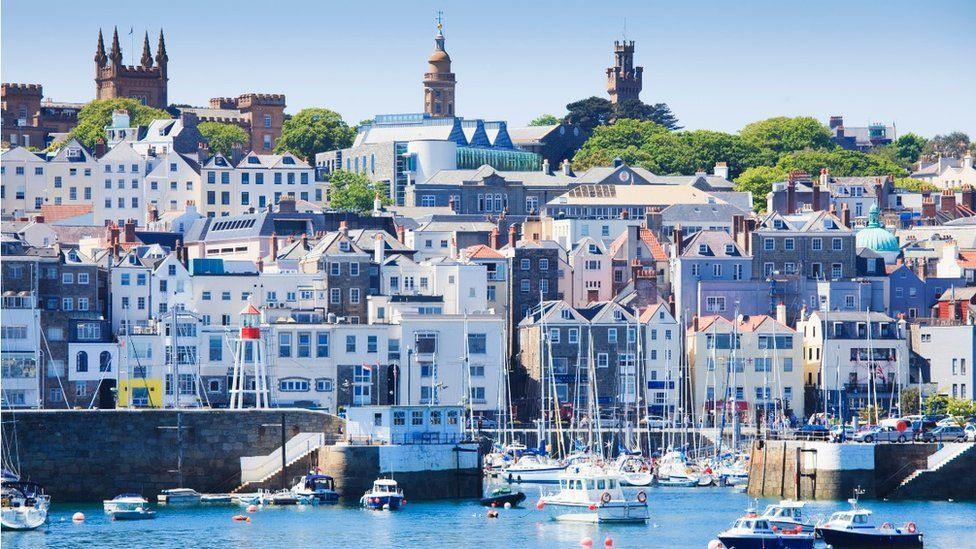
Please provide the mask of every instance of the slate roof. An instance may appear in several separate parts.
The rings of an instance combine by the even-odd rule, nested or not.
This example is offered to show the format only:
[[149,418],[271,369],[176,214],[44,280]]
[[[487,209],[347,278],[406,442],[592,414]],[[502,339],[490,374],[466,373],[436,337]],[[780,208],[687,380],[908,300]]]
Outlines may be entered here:
[[[839,233],[853,233],[853,230],[844,226],[839,217],[824,210],[785,215],[777,212],[773,212],[761,217],[757,223],[756,232],[765,231],[823,232],[828,231],[835,231]],[[782,223],[777,227],[777,221]]]
[[[775,327],[775,332],[784,334],[791,333],[795,333],[795,330],[777,321],[774,317],[767,315],[741,315],[738,320],[736,327],[738,332],[752,332],[761,331],[773,332]],[[713,316],[704,316],[699,319],[698,329],[698,333],[706,332],[716,323],[728,328],[733,327],[733,322],[719,315]],[[694,331],[690,327],[689,332]]]
[[[744,251],[732,238],[728,232],[720,230],[703,230],[685,238],[683,244],[683,251],[680,257],[693,258],[736,258],[749,257]],[[732,246],[731,253],[727,252],[727,246]],[[701,246],[706,246],[706,251],[702,253]]]
[[690,186],[603,184],[585,184],[576,187],[548,202],[546,207],[573,206],[628,206],[633,205],[656,206],[679,204],[697,204],[724,203],[710,194]]
[[684,222],[689,220],[698,221],[705,223],[720,223],[731,222],[733,215],[746,215],[747,212],[736,206],[729,204],[674,204],[665,208],[661,212],[662,221],[675,221]]
[[559,128],[560,124],[552,124],[554,125],[534,126],[511,128],[508,131],[513,143],[521,145],[538,143],[553,131]]

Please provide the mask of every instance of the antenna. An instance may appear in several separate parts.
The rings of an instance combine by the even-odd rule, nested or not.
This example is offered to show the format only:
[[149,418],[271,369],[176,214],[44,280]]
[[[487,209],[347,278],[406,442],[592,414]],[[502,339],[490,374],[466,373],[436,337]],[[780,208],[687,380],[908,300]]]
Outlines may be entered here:
[[438,31],[442,31],[443,25],[443,11],[439,10],[437,12],[437,19],[436,17]]
[[627,38],[627,19],[628,18],[624,17],[623,22],[623,30],[622,37],[624,42],[626,42]]

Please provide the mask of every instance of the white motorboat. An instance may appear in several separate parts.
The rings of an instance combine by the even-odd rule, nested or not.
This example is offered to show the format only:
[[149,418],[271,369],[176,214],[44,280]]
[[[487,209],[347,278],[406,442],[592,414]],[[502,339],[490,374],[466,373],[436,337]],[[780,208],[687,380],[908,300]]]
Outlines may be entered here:
[[2,485],[2,504],[0,504],[0,527],[4,530],[33,530],[46,523],[50,502],[50,496],[44,494],[40,486],[35,483],[4,478]]
[[110,500],[104,500],[103,505],[105,512],[114,520],[142,520],[155,518],[156,512],[148,508],[148,501],[138,494],[122,494]]
[[776,504],[772,504],[767,506],[760,516],[760,517],[769,521],[770,525],[780,530],[794,530],[798,528],[805,532],[813,532],[815,528],[815,524],[804,516],[803,509],[806,502],[789,500],[783,500]]
[[510,483],[532,483],[555,484],[559,482],[559,477],[567,467],[549,456],[536,454],[528,454],[523,456],[502,471],[502,475]]
[[207,504],[228,504],[233,503],[234,496],[230,494],[201,494],[200,502]]
[[856,497],[848,501],[854,506],[851,510],[832,513],[828,520],[816,526],[815,532],[831,547],[903,547],[919,548],[923,547],[923,536],[913,521],[899,527],[887,522],[879,526],[874,522],[871,510],[858,508]]
[[536,509],[548,512],[552,519],[560,521],[595,523],[638,523],[645,522],[649,519],[646,495],[643,491],[638,492],[634,500],[627,500],[616,478],[601,468],[582,466],[567,469],[559,478],[559,491],[541,495]]
[[628,486],[648,486],[653,483],[654,478],[650,468],[641,456],[632,454],[621,454],[609,467],[609,471],[614,474],[621,485]]
[[366,492],[361,498],[360,502],[362,507],[374,510],[388,510],[392,511],[397,510],[406,504],[405,498],[396,481],[391,479],[378,479],[374,481],[372,489]]
[[333,504],[338,502],[339,496],[338,492],[334,488],[334,481],[333,477],[326,475],[310,473],[299,478],[291,489],[297,496],[311,500],[315,503],[326,504]]
[[781,531],[770,524],[767,519],[750,514],[735,521],[730,528],[718,534],[718,539],[725,547],[737,549],[813,549],[815,541],[814,533],[798,531]]
[[683,452],[671,450],[665,453],[657,463],[656,474],[658,484],[664,486],[678,486],[683,487],[706,486],[712,484],[713,480],[712,476],[702,473],[700,469],[688,462]]
[[195,504],[201,502],[201,494],[190,488],[163,489],[157,497],[158,503],[175,504]]

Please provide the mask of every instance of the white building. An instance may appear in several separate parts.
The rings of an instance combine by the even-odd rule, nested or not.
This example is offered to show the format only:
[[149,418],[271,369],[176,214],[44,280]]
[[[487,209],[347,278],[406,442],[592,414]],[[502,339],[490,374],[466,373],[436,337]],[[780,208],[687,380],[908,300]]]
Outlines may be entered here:
[[33,296],[26,292],[19,293],[7,292],[2,296],[3,321],[0,331],[2,370],[2,404],[4,408],[37,408],[40,403],[40,361],[41,357],[40,312]]
[[0,153],[0,203],[2,215],[16,218],[39,212],[46,196],[47,185],[46,172],[46,161],[36,154],[23,147],[15,147]]
[[443,297],[443,312],[449,314],[462,314],[466,312],[482,312],[487,310],[487,278],[485,265],[443,257],[428,259],[417,262],[403,255],[396,255],[385,261],[380,272],[381,276],[380,293],[384,295],[422,295]]

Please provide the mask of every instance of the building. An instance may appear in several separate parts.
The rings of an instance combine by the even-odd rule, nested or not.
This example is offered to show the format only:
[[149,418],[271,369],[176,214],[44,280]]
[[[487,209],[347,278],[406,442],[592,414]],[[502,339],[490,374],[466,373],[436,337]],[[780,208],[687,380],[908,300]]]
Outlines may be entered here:
[[782,321],[767,315],[742,315],[734,319],[717,316],[694,317],[686,335],[688,358],[693,380],[694,410],[704,410],[705,425],[716,426],[732,407],[733,401],[741,420],[754,424],[761,417],[774,421],[782,415],[801,415],[804,409],[803,372],[801,366],[803,359],[802,338]]
[[179,111],[195,114],[200,122],[213,122],[240,126],[249,136],[248,142],[244,144],[245,150],[265,154],[271,154],[280,137],[285,117],[286,99],[284,94],[246,93],[236,97],[225,97],[211,98],[208,107],[180,107]]
[[584,307],[594,302],[609,301],[613,296],[613,263],[612,258],[606,246],[590,237],[584,237],[575,243],[567,252],[567,260],[568,266],[566,279],[569,283],[567,288],[563,290],[565,300],[573,307]]
[[843,213],[846,209],[850,218],[849,226],[864,226],[868,221],[868,214],[872,206],[876,205],[883,210],[898,207],[897,200],[892,200],[896,193],[892,176],[888,175],[861,177],[836,177],[831,175],[827,169],[822,169],[818,178],[813,178],[805,172],[797,170],[790,172],[786,181],[773,183],[772,191],[766,195],[767,212],[775,212],[786,214],[808,211],[828,210]]
[[760,218],[754,230],[745,232],[742,236],[749,242],[749,250],[753,257],[753,277],[759,279],[769,278],[775,273],[786,275],[798,274],[816,280],[850,278],[856,275],[856,258],[855,233],[842,223],[841,219],[826,211],[811,211],[797,214],[785,215],[774,212]]
[[111,49],[107,56],[101,30],[99,30],[98,42],[95,57],[95,74],[96,100],[124,97],[135,99],[146,105],[159,109],[166,109],[169,105],[167,96],[168,80],[168,60],[163,33],[160,29],[155,59],[152,55],[147,31],[144,39],[143,50],[139,66],[128,66],[123,64],[123,54],[119,42],[117,27],[113,34]]
[[451,70],[451,59],[445,48],[445,38],[443,34],[443,25],[439,19],[437,27],[438,32],[435,38],[435,48],[428,60],[429,67],[423,78],[424,94],[424,113],[432,118],[453,117],[455,113],[455,95],[456,79],[454,74]]
[[564,123],[550,125],[510,128],[508,132],[512,142],[518,149],[537,154],[551,166],[559,166],[565,161],[571,160],[575,154],[586,140],[588,136],[580,127]]
[[972,393],[976,383],[976,373],[973,368],[976,357],[976,326],[968,322],[940,322],[926,323],[912,325],[912,346],[914,351],[928,362],[929,382],[937,385],[938,392],[956,398],[973,400],[976,396]]
[[872,123],[866,127],[845,127],[843,116],[831,116],[829,120],[829,128],[833,135],[831,139],[836,144],[845,149],[865,152],[874,148],[890,144],[898,137],[894,125],[888,125],[880,123]]
[[966,286],[966,280],[962,278],[941,278],[925,276],[924,268],[919,267],[916,272],[906,264],[898,264],[887,273],[890,291],[888,313],[896,318],[900,315],[904,315],[910,320],[917,318],[930,316],[933,308],[948,288],[962,288]]
[[209,217],[219,217],[240,215],[279,204],[286,195],[296,200],[321,202],[324,195],[324,185],[316,181],[314,169],[297,157],[288,152],[281,154],[258,154],[251,151],[235,165],[232,160],[218,154],[205,160],[200,168],[200,182],[197,193],[192,198],[198,205],[200,213]]
[[614,66],[606,69],[607,81],[607,89],[611,102],[615,104],[630,100],[639,100],[639,95],[642,89],[642,80],[643,66],[635,67],[633,61],[635,48],[634,41],[614,41]]
[[2,83],[2,108],[0,108],[2,143],[3,148],[14,147],[30,147],[41,150],[50,143],[53,134],[62,134],[71,130],[77,123],[77,115],[84,104],[56,102],[44,98],[42,84]]
[[2,379],[4,387],[0,404],[4,409],[15,408],[38,408],[42,403],[40,367],[42,363],[41,351],[42,345],[40,311],[33,293],[26,291],[16,292],[7,290],[1,300],[4,314],[4,324],[1,329],[3,346],[0,350],[0,361],[2,361]]
[[45,159],[30,151],[25,147],[14,147],[0,153],[0,202],[0,212],[5,219],[25,217],[30,213],[39,212],[47,195],[47,163]]
[[952,189],[965,186],[976,187],[976,169],[973,165],[973,158],[972,153],[967,151],[963,158],[944,158],[940,156],[934,161],[920,161],[917,170],[911,173],[910,177],[921,180],[942,189]]
[[701,231],[686,237],[680,227],[673,232],[673,244],[671,248],[671,279],[674,287],[676,315],[686,321],[694,315],[723,313],[727,311],[735,311],[736,304],[721,295],[708,298],[702,301],[700,288],[705,281],[739,281],[748,280],[752,271],[753,258],[725,231]]

